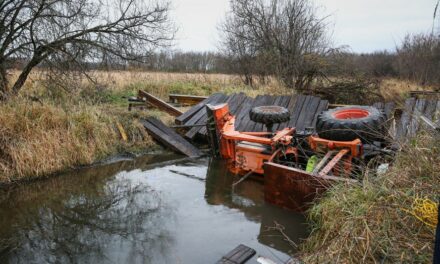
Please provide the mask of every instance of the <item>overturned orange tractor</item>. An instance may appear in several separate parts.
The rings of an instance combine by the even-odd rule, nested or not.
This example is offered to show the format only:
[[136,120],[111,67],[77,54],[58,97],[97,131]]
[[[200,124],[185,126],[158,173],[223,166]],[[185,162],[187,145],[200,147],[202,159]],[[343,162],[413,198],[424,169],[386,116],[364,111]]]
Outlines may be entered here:
[[[382,146],[385,120],[384,114],[376,108],[362,106],[346,107],[329,110],[322,113],[318,116],[316,127],[316,133],[311,129],[304,131],[298,131],[294,128],[285,128],[279,131],[272,131],[273,124],[280,123],[288,121],[290,115],[286,108],[275,106],[264,106],[253,108],[250,113],[251,120],[265,124],[268,132],[240,132],[235,130],[235,118],[229,111],[228,104],[214,105],[207,105],[208,116],[211,121],[208,126],[208,133],[214,154],[228,161],[228,165],[231,172],[243,175],[258,174],[264,176],[265,190],[265,198],[267,202],[297,211],[304,211],[313,200],[335,182],[341,181],[349,183],[357,181],[352,177],[359,171],[360,166],[368,157],[368,153],[384,153]],[[368,149],[367,154],[364,147]]]

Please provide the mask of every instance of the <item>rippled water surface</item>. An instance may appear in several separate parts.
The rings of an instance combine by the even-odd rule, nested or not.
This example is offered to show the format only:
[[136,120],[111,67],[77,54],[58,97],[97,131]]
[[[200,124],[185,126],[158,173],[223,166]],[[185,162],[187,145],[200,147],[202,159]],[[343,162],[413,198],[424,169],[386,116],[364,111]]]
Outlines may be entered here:
[[307,234],[302,216],[264,203],[262,183],[256,180],[246,180],[232,189],[231,184],[238,179],[229,174],[223,162],[206,158],[192,160],[180,158],[174,155],[150,155],[134,160],[128,160],[67,173],[53,178],[0,192],[0,263],[214,263],[240,243],[254,248],[258,255],[269,257],[282,264],[295,249],[273,228],[276,223],[285,227],[284,232],[296,243]]

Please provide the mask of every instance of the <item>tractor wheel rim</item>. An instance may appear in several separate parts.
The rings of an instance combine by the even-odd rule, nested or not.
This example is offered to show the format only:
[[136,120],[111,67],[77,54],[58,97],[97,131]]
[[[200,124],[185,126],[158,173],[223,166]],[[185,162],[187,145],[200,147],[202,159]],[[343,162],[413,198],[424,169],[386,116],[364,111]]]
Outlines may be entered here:
[[333,113],[332,114],[333,118],[338,119],[344,120],[351,119],[359,119],[368,117],[370,115],[369,111],[362,109],[341,109],[343,110],[338,110]]

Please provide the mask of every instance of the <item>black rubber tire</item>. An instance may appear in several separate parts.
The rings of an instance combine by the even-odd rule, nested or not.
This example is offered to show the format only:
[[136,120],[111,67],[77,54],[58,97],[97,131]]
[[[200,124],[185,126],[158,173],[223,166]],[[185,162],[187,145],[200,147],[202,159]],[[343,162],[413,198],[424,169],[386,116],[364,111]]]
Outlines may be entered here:
[[[374,141],[383,141],[385,137],[386,127],[386,116],[382,111],[370,106],[350,106],[348,107],[340,107],[322,112],[318,116],[316,126],[316,131],[321,138],[338,141],[350,141],[359,138],[364,143],[371,143]],[[339,119],[334,116],[335,113],[340,112],[340,110],[351,110],[354,109],[368,111],[368,116],[359,118],[343,119]]]
[[281,123],[286,122],[290,120],[290,115],[289,111],[285,108],[280,106],[258,106],[260,107],[255,107],[251,109],[250,114],[250,119],[253,121],[258,123],[269,124]]

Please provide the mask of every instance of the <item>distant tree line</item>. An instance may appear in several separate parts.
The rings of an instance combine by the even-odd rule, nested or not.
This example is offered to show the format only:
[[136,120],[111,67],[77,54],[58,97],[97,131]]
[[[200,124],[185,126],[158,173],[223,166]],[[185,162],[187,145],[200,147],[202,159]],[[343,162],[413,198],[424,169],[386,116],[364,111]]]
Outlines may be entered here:
[[[336,50],[313,58],[317,63],[315,72],[309,69],[310,73],[319,73],[328,77],[335,76],[359,76],[379,78],[384,77],[391,77],[411,80],[424,85],[440,85],[440,37],[432,34],[407,35],[395,51],[380,51],[369,53],[354,53],[342,50]],[[271,67],[263,67],[267,62],[274,60],[268,54],[266,58],[264,56],[248,57],[244,60],[226,52],[195,52],[173,51],[162,51],[149,54],[145,62],[119,60],[115,57],[110,57],[103,61],[94,63],[90,62],[81,65],[81,69],[86,68],[90,70],[96,69],[105,70],[125,70],[134,69],[152,71],[181,72],[194,73],[214,73],[237,74],[243,76],[243,82],[248,85],[252,85],[256,78],[261,83],[269,76],[276,75]],[[22,69],[28,62],[22,58],[9,61],[10,66]],[[43,62],[39,67],[49,67],[50,65]]]
[[407,35],[399,46],[397,46],[395,52],[384,51],[361,54],[343,52],[327,59],[333,67],[329,67],[328,73],[331,75],[345,75],[349,74],[356,75],[363,75],[369,77],[392,77],[410,80],[423,85],[440,85],[440,35],[430,34],[417,34],[413,35]]
[[[287,87],[301,91],[308,91],[334,76],[341,76],[356,79],[360,76],[371,77],[394,77],[407,79],[430,85],[440,85],[440,30],[436,21],[438,5],[434,12],[434,21],[431,33],[408,35],[394,51],[382,51],[364,54],[353,53],[342,47],[334,48],[328,35],[327,17],[318,16],[317,7],[309,0],[230,0],[231,10],[219,28],[221,35],[221,49],[217,52],[194,52],[172,51],[169,44],[173,39],[175,30],[168,16],[169,5],[167,1],[152,2],[146,6],[142,0],[110,0],[117,9],[113,9],[98,1],[98,10],[94,0],[55,0],[47,1],[8,0],[0,2],[0,101],[18,93],[32,69],[36,67],[45,68],[52,83],[63,78],[59,76],[71,76],[78,72],[86,75],[89,70],[139,69],[152,71],[216,73],[238,74],[246,85],[253,86],[257,83],[265,83],[269,77],[275,77]],[[12,83],[7,72],[10,68],[18,68],[22,70],[17,80]],[[111,16],[107,15],[109,10],[120,10]]]

